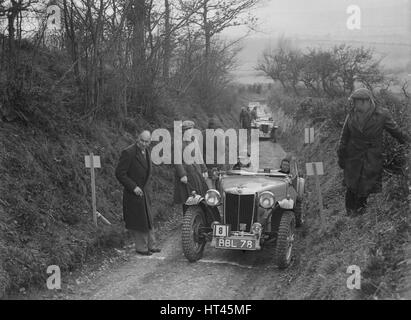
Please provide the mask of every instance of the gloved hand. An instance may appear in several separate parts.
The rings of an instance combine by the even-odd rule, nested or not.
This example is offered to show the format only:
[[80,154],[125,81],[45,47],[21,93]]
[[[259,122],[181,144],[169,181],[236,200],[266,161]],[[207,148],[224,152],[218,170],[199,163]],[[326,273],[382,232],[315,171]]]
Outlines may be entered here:
[[203,175],[204,178],[207,179],[209,177],[208,172],[204,172]]

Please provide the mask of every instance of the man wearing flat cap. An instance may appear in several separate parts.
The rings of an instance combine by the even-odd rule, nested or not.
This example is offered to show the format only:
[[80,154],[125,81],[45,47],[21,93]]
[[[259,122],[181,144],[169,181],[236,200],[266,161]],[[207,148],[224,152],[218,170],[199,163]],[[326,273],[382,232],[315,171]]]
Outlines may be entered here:
[[[183,208],[183,214],[185,214],[187,207],[185,204],[187,200],[193,191],[200,195],[205,195],[208,189],[208,187],[205,179],[208,177],[207,171],[207,167],[203,164],[196,163],[190,164],[186,164],[183,159],[183,164],[175,164],[175,175],[174,198],[174,204],[182,204]],[[182,126],[183,134],[188,130],[194,129],[195,125],[194,121],[184,121]],[[191,143],[183,140],[182,151]],[[199,159],[201,156],[199,154]]]
[[405,143],[410,141],[409,136],[401,131],[397,124],[394,121],[389,111],[376,105],[373,95],[368,89],[363,88],[354,92],[349,99],[353,106],[346,120],[343,128],[337,153],[339,166],[344,170],[344,184],[347,188],[346,199],[346,209],[349,216],[361,215],[365,213],[368,198],[370,194],[382,192],[383,154],[383,131],[386,130],[401,143]]

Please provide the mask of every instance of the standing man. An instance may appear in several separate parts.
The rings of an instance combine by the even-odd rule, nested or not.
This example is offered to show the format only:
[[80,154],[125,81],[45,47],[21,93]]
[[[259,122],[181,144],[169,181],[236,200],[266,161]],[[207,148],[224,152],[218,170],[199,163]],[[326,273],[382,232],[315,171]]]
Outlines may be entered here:
[[243,107],[241,112],[240,115],[240,124],[242,129],[250,129],[251,127],[251,116],[249,112],[247,111],[245,107]]
[[406,134],[402,132],[394,121],[389,111],[376,105],[372,93],[368,90],[363,88],[354,92],[350,98],[353,107],[345,122],[340,141],[339,147],[337,152],[338,156],[338,164],[344,171],[344,183],[347,188],[346,199],[346,209],[349,216],[365,214],[366,209],[367,199],[370,194],[382,192],[383,155],[382,157],[383,145],[383,131],[386,130],[401,143],[405,143],[409,138]]
[[258,114],[257,111],[257,107],[254,107],[252,111],[251,112],[251,121],[256,121],[257,119]]
[[[207,158],[210,157],[208,151],[212,151],[207,149],[207,130],[212,130],[215,132],[218,128],[215,119],[211,118],[208,123],[207,129],[203,131],[203,159],[208,171],[208,178],[205,178],[209,189],[216,189],[215,182],[212,175],[213,169],[222,170],[224,169],[224,164],[218,164],[219,156],[219,152],[225,152],[225,141],[222,142],[220,139],[215,139],[214,137],[213,144],[213,155],[212,163],[207,163]],[[223,143],[220,146],[219,143]]]
[[[251,115],[247,108],[243,107],[240,116],[240,121],[241,129],[246,129],[247,131],[247,140],[250,141],[251,139]],[[247,143],[248,145],[248,142]]]
[[151,133],[148,131],[142,131],[139,135],[135,144],[129,147],[123,151],[117,167],[115,173],[118,180],[124,187],[123,196],[123,213],[126,229],[129,230],[134,240],[136,253],[149,256],[154,253],[162,251],[155,246],[155,241],[153,220],[151,210],[151,203],[148,185],[151,177],[152,167],[150,152],[149,147],[151,143]]
[[[205,179],[208,178],[207,167],[203,164],[193,163],[195,164],[186,164],[183,158],[183,164],[175,164],[175,175],[174,198],[174,204],[182,204],[183,210],[183,214],[185,214],[188,208],[185,204],[190,195],[194,191],[199,195],[204,196],[208,189],[208,187]],[[183,129],[183,134],[188,130],[193,129],[196,124],[192,121],[184,121],[182,129]],[[183,140],[182,151],[191,143]]]

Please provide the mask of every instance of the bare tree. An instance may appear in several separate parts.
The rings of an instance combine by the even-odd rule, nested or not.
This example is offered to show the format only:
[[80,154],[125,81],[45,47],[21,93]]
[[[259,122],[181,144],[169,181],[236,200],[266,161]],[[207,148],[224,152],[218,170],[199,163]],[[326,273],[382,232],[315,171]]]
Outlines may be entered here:
[[213,38],[228,28],[243,25],[253,26],[256,20],[254,19],[250,13],[247,17],[243,17],[245,13],[259,2],[259,0],[196,0],[186,2],[186,6],[191,7],[201,4],[200,8],[197,13],[193,18],[191,22],[195,25],[197,25],[203,33],[204,39],[204,61],[202,70],[203,80],[202,91],[200,95],[203,102],[203,107],[210,112],[214,112],[212,101],[208,98],[211,96],[210,92],[212,85],[212,78],[210,72],[211,50]]
[[267,49],[263,54],[256,68],[258,70],[263,72],[274,81],[279,81],[285,90],[292,89],[298,96],[298,88],[301,83],[316,96],[340,97],[348,95],[353,92],[356,84],[360,83],[366,86],[370,89],[376,85],[384,85],[385,78],[379,67],[379,61],[375,60],[371,49],[355,48],[345,45],[336,46],[330,49],[307,49],[306,54],[299,50],[291,48],[284,41],[282,45],[273,50]]

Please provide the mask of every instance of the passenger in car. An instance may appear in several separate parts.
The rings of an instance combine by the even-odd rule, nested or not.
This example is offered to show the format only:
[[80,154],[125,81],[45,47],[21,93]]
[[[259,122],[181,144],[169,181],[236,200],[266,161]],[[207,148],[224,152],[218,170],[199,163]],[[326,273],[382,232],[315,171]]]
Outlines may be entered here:
[[287,159],[283,159],[280,166],[280,170],[278,171],[279,173],[290,174],[290,161],[287,157]]

